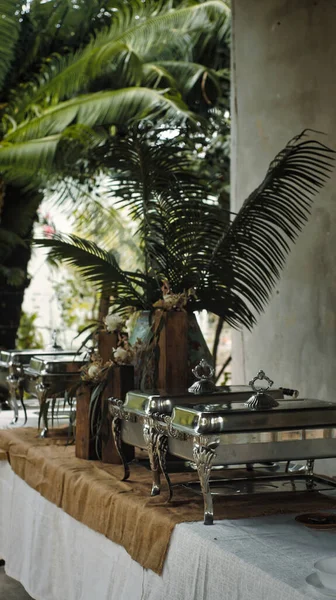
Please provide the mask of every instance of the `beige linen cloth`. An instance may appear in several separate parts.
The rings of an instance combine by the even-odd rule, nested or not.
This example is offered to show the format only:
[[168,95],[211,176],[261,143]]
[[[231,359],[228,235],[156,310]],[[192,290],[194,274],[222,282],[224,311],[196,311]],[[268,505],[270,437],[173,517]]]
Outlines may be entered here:
[[[0,430],[0,460],[7,458],[14,472],[41,495],[74,518],[118,544],[122,545],[135,561],[161,575],[168,548],[171,534],[176,524],[184,522],[199,521],[203,519],[203,498],[176,484],[197,478],[197,474],[176,473],[171,475],[174,491],[173,502],[166,504],[166,490],[164,485],[160,496],[150,498],[151,472],[139,464],[132,465],[130,479],[126,482],[119,481],[122,475],[122,466],[105,464],[97,461],[88,461],[76,458],[74,446],[66,445],[65,438],[38,439],[36,430],[31,428]],[[300,512],[336,507],[336,502],[313,492],[299,494],[263,495],[241,498],[215,499],[215,520],[235,519],[283,513]]]

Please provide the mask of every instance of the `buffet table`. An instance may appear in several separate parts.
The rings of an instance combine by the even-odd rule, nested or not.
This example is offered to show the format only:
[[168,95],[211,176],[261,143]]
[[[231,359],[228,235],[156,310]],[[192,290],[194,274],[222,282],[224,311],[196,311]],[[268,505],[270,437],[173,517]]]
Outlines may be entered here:
[[[10,452],[1,455],[0,468],[0,554],[6,561],[6,572],[23,584],[32,597],[38,600],[91,600],[95,597],[99,600],[183,600],[270,600],[281,600],[325,597],[316,592],[305,583],[305,577],[311,573],[314,562],[320,558],[336,555],[335,534],[328,532],[314,532],[295,522],[294,515],[272,515],[256,518],[220,521],[210,528],[198,522],[177,524],[173,530],[161,575],[143,567],[121,546],[77,520],[43,496],[43,472],[39,474],[40,493],[15,473],[25,461],[27,470],[33,469],[37,452],[35,448],[24,457],[22,451],[27,439],[20,445],[13,436]],[[135,537],[139,525],[134,512],[134,547],[142,542]],[[109,519],[110,506],[99,506],[104,513],[102,521]],[[52,464],[50,446],[42,446]],[[11,452],[17,452],[12,467],[6,458],[11,460]],[[123,483],[125,496],[131,484]],[[327,499],[321,499],[328,507],[333,503]],[[58,489],[57,477],[55,477],[55,495]],[[187,514],[185,504],[181,512]],[[137,494],[134,488],[130,495]],[[200,520],[202,512],[200,503]]]

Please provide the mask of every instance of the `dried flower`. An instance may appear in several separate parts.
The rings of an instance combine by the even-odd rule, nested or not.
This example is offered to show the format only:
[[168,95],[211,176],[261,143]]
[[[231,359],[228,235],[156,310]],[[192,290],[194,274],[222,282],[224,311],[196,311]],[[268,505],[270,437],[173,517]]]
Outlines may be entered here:
[[105,317],[105,325],[108,332],[120,331],[123,329],[124,325],[124,319],[119,315],[111,313]]
[[129,354],[129,352],[125,349],[121,347],[118,347],[118,348],[114,350],[113,355],[114,360],[119,364],[123,364],[127,361]]
[[91,364],[93,365],[90,365],[87,371],[87,375],[91,378],[89,379],[94,379],[99,374],[100,370],[99,366],[95,364]]

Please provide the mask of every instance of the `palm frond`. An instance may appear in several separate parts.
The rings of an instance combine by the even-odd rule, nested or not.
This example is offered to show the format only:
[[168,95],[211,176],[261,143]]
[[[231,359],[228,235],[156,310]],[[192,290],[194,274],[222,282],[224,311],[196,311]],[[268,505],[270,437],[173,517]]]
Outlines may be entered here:
[[2,88],[15,57],[15,52],[21,29],[21,23],[18,14],[20,11],[22,3],[17,0],[0,0],[0,38],[1,42],[0,49],[0,92]]
[[[204,65],[191,62],[181,61],[159,61],[153,64],[153,68],[160,68],[171,76],[175,82],[176,87],[186,96],[196,87],[201,90],[203,97],[208,104],[213,104],[209,96],[213,94],[210,90],[210,84],[216,91],[216,97],[221,94],[221,90],[220,81],[216,72],[212,69],[208,68]],[[148,64],[146,68],[150,68]]]
[[3,142],[0,146],[0,170],[7,183],[12,183],[20,187],[33,186],[37,186],[42,182],[43,174],[49,173],[54,162],[58,144],[60,140],[60,136],[52,136],[48,137],[21,143],[11,143]]
[[22,124],[8,133],[5,138],[7,142],[22,142],[61,133],[70,125],[81,124],[91,127],[129,124],[136,120],[144,119],[149,116],[158,118],[164,114],[167,119],[180,120],[192,119],[191,115],[182,101],[177,95],[169,95],[145,88],[128,88],[123,90],[101,92],[77,97],[66,102],[60,103],[55,107],[43,111],[41,115]]
[[[19,119],[31,107],[42,102],[45,97],[50,102],[57,102],[82,92],[87,92],[90,81],[116,69],[120,55],[124,61],[124,52],[141,56],[143,60],[147,53],[157,44],[159,39],[165,34],[168,40],[174,38],[178,39],[183,35],[189,35],[193,31],[214,27],[217,15],[229,15],[229,9],[223,0],[210,0],[205,2],[173,10],[168,10],[165,2],[138,2],[129,7],[124,6],[116,14],[110,29],[106,32],[99,33],[86,47],[73,54],[64,57],[56,56],[44,66],[40,75],[36,75],[35,81],[21,90],[20,97],[15,98],[16,114]],[[152,12],[155,5],[156,11]]]
[[[203,295],[203,305],[225,319],[232,314],[237,325],[242,324],[251,327],[255,321],[254,311],[261,312],[269,298],[272,289],[285,263],[286,256],[290,250],[290,246],[297,238],[308,218],[314,198],[325,183],[332,171],[335,152],[318,141],[305,139],[306,131],[291,140],[272,162],[262,183],[246,200],[227,232],[221,238],[211,258],[203,286],[210,290],[210,302]],[[243,301],[242,312],[237,312],[236,304]],[[228,290],[231,295],[232,305],[227,301]]]
[[43,247],[50,248],[49,259],[54,262],[62,261],[70,265],[77,267],[84,277],[94,285],[118,299],[120,297],[127,297],[128,301],[128,306],[134,306],[142,308],[148,307],[144,299],[143,291],[141,287],[147,284],[138,280],[140,279],[132,272],[127,273],[121,270],[112,252],[108,252],[98,247],[95,243],[73,235],[63,235],[57,234],[50,239],[39,239],[35,240],[34,244]]

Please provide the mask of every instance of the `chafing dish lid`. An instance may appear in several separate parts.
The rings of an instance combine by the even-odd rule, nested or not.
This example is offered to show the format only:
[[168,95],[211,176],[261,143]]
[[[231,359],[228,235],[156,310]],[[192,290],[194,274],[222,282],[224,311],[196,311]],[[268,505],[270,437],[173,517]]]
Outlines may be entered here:
[[[164,391],[131,391],[126,394],[125,407],[130,411],[140,414],[144,413],[149,414],[157,413],[164,414],[170,414],[175,406],[180,405],[195,406],[198,398],[202,401],[202,405],[215,406],[222,407],[232,402],[242,402],[249,399],[253,392],[250,386],[223,386],[217,387],[215,392],[197,397],[194,394],[179,390],[169,395]],[[280,389],[270,390],[271,395],[276,398],[282,398],[283,395]]]
[[49,354],[51,353],[40,356],[36,356],[31,358],[27,372],[45,373],[56,374],[62,374],[78,372],[83,365],[87,362],[83,354],[79,355],[75,353],[65,353]]
[[28,364],[31,357],[43,351],[39,349],[20,350],[14,349],[12,350],[5,350],[1,351],[0,355],[0,359],[2,363],[8,363],[12,362],[16,364]]
[[277,407],[269,409],[252,410],[243,403],[234,403],[229,407],[225,407],[221,404],[206,405],[202,399],[202,403],[196,403],[192,406],[175,406],[172,415],[172,422],[175,427],[197,433],[208,434],[230,431],[267,430],[296,429],[301,427],[336,426],[336,403],[304,398],[290,401],[281,401]]
[[70,356],[68,355],[75,356],[77,353],[74,351],[57,351],[53,352],[40,349],[34,349],[20,350],[14,349],[12,350],[5,350],[1,351],[0,356],[0,361],[7,364],[11,362],[18,365],[28,365],[32,357],[39,356],[50,356],[54,355],[56,356],[61,355]]

